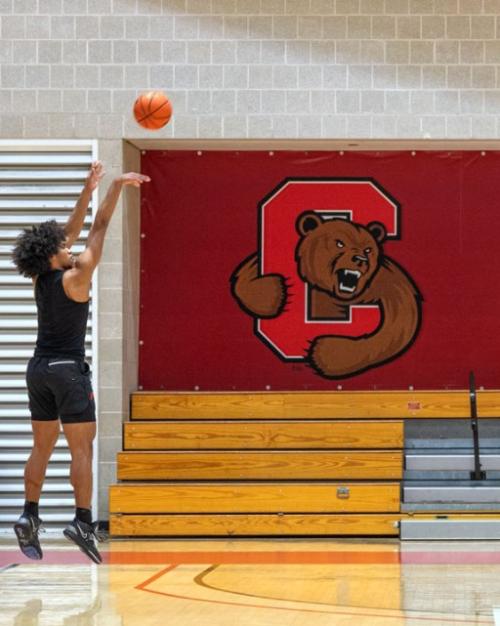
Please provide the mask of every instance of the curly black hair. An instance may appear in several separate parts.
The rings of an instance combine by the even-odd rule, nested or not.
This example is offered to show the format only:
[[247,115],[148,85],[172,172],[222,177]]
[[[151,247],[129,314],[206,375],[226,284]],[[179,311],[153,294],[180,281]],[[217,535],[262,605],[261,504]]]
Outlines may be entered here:
[[63,227],[54,220],[51,220],[24,230],[22,234],[18,236],[15,246],[12,253],[12,259],[17,268],[19,273],[27,277],[33,277],[50,271],[50,257],[56,254],[66,239],[66,235]]

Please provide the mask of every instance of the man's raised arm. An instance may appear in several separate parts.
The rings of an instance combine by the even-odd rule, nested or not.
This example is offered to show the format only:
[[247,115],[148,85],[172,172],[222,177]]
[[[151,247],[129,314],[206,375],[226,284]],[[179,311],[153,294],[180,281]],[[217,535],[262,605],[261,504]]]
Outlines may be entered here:
[[75,206],[64,228],[66,236],[66,247],[69,249],[78,238],[83,227],[88,207],[91,201],[92,193],[97,187],[105,172],[100,161],[93,162],[86,178],[85,183]]
[[120,176],[113,180],[104,199],[100,205],[89,233],[85,250],[79,255],[72,273],[76,282],[89,283],[93,272],[100,260],[102,253],[106,232],[117,204],[121,191],[124,186],[129,186],[140,187],[142,183],[151,181],[149,177],[136,173],[128,173]]

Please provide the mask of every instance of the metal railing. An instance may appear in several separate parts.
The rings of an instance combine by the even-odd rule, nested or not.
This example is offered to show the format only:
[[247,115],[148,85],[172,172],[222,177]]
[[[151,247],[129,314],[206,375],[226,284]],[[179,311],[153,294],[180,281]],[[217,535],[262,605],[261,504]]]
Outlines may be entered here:
[[480,457],[479,428],[478,423],[477,406],[475,380],[474,373],[471,371],[469,375],[469,398],[470,402],[471,424],[473,440],[474,458],[474,469],[471,473],[471,480],[482,480],[486,479],[486,472],[481,469],[482,467]]

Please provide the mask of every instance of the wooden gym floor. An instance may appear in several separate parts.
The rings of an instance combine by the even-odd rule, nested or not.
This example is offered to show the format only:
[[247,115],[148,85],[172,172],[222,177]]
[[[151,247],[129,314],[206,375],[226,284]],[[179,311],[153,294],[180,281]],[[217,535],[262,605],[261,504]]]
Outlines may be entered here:
[[105,563],[100,566],[91,565],[77,549],[60,540],[41,535],[45,556],[42,562],[29,562],[19,552],[15,543],[6,537],[0,541],[0,625],[18,626],[162,626],[166,624],[197,626],[417,626],[500,625],[500,543],[401,543],[397,541],[302,540],[115,541],[101,545]]

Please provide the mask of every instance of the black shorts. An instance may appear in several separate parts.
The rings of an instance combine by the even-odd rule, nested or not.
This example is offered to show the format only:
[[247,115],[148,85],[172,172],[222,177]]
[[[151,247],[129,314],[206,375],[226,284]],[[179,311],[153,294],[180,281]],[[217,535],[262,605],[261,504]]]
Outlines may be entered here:
[[34,357],[29,361],[26,376],[29,399],[29,404],[32,420],[39,420],[44,421],[60,419],[62,423],[96,422],[94,396],[92,388],[89,365],[83,360],[64,358],[54,358]]

